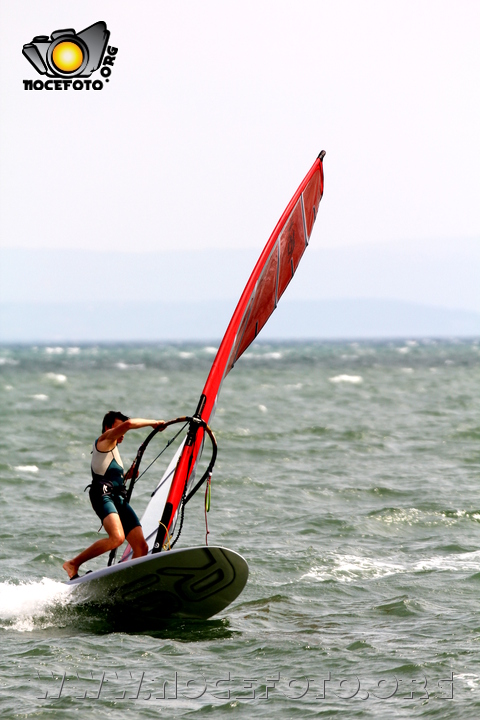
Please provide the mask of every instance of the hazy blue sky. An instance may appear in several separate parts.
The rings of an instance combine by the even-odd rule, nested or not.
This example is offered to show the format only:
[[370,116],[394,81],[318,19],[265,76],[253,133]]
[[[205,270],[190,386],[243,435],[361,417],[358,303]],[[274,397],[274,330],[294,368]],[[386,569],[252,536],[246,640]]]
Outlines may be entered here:
[[[480,41],[480,3],[476,0],[240,0],[176,0],[41,2],[2,0],[0,45],[2,74],[1,163],[2,240],[3,246],[137,251],[213,247],[262,247],[290,196],[320,150],[326,149],[326,191],[314,243],[331,246],[476,237],[480,236]],[[79,31],[101,19],[111,31],[110,43],[119,49],[110,83],[100,92],[24,91],[22,79],[38,77],[20,51],[35,36],[68,26]]]
[[[0,7],[0,76],[2,99],[0,122],[0,243],[0,299],[4,302],[101,302],[121,288],[123,300],[154,301],[237,298],[258,255],[285,206],[320,150],[325,149],[325,193],[309,251],[285,299],[377,299],[480,312],[480,219],[480,2],[473,0],[181,0],[41,2],[2,0]],[[79,31],[102,19],[111,31],[109,44],[119,48],[111,78],[102,91],[25,91],[22,80],[40,78],[20,52],[34,36],[69,27]],[[14,313],[6,318],[13,328],[19,321]]]

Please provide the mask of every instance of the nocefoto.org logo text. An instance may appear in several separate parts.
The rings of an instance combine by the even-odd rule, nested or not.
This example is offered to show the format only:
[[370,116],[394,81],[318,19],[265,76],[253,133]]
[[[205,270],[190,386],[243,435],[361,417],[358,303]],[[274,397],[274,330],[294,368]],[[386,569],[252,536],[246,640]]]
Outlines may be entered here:
[[[110,35],[105,22],[100,21],[78,33],[73,29],[62,29],[53,31],[50,35],[39,35],[23,46],[22,53],[39,74],[52,79],[46,80],[23,80],[24,90],[67,90],[71,88],[75,90],[102,90],[105,82],[109,82],[119,48],[107,46]],[[86,79],[99,70],[102,79]]]

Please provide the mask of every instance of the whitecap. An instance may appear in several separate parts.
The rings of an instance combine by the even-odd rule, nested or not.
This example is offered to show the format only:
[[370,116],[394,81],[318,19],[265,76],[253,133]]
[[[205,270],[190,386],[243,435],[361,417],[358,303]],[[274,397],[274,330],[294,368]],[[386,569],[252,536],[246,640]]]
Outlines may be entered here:
[[259,406],[258,404],[258,409],[263,413],[267,413],[267,407],[264,405],[260,404]]
[[362,383],[363,381],[362,376],[342,374],[340,375],[329,378],[329,381],[335,383],[342,383],[342,382],[354,384]]
[[48,354],[63,354],[66,350],[62,347],[57,346],[59,347],[46,347],[45,349],[45,353]]
[[15,466],[15,470],[20,472],[35,473],[39,472],[39,468],[37,466],[33,465],[21,465],[19,466]]
[[49,399],[47,395],[43,394],[36,394],[31,396],[34,399],[42,401],[45,401]]
[[315,566],[301,578],[310,578],[322,582],[330,580],[336,580],[340,582],[348,583],[362,579],[377,579],[400,573],[406,572],[405,566],[396,563],[383,560],[351,555],[338,555],[333,558],[333,565],[321,567]]
[[19,361],[6,357],[0,357],[0,365],[10,365],[14,366],[19,364]]
[[17,584],[10,582],[0,583],[0,626],[22,632],[34,630],[35,625],[35,619],[41,617],[60,604],[66,604],[72,588],[61,582],[43,577],[42,581],[24,582]]
[[212,346],[208,346],[202,349],[208,354],[214,354],[217,352],[218,348]]
[[252,433],[251,432],[248,428],[244,428],[240,427],[238,428],[237,429],[237,433],[241,436],[248,436]]
[[402,368],[402,371],[409,374],[414,372],[413,368],[407,367],[406,368]]
[[67,350],[67,354],[71,355],[75,355],[80,353],[81,351],[82,350],[78,347],[68,347]]
[[377,579],[397,574],[414,573],[429,571],[449,572],[461,572],[478,573],[480,569],[480,550],[468,553],[460,553],[449,555],[441,555],[425,558],[412,563],[402,564],[389,560],[349,555],[337,555],[327,559],[323,566],[314,566],[302,578],[324,582],[333,580],[346,583],[362,580]]
[[123,370],[133,369],[136,370],[141,370],[145,369],[145,365],[143,363],[135,364],[129,364],[122,362],[117,362],[115,365],[118,369]]
[[63,374],[59,374],[51,372],[46,374],[46,377],[50,380],[54,381],[58,384],[64,384],[67,380],[67,376]]
[[277,351],[267,352],[262,354],[255,352],[245,353],[244,357],[250,359],[273,359],[277,360],[282,358],[283,354]]
[[5,385],[4,388],[6,391],[10,391],[14,389],[13,386],[9,385]]
[[406,346],[405,347],[397,348],[397,352],[398,352],[402,354],[406,354],[410,352],[410,348]]
[[478,573],[480,570],[480,551],[473,551],[473,552],[453,554],[445,556],[441,555],[428,558],[416,562],[413,568],[414,571],[424,571],[428,570],[451,571],[455,572],[464,571]]
[[184,358],[188,358],[193,357],[193,353],[192,352],[180,351],[179,353],[179,357]]

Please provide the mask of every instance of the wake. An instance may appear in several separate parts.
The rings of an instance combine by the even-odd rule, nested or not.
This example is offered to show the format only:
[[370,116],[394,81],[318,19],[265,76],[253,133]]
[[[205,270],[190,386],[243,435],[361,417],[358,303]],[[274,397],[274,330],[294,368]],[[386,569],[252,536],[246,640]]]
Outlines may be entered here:
[[30,632],[35,629],[48,627],[56,624],[55,619],[55,610],[66,607],[69,603],[72,588],[59,581],[44,578],[40,581],[33,581],[17,583],[11,582],[0,583],[0,628],[25,632]]

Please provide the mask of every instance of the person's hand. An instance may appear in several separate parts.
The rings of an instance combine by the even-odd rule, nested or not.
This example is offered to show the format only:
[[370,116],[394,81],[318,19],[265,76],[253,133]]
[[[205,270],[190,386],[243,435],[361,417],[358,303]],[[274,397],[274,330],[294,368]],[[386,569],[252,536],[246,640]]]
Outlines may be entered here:
[[157,429],[161,432],[165,429],[166,425],[165,421],[161,420],[152,423],[152,427],[155,429]]

